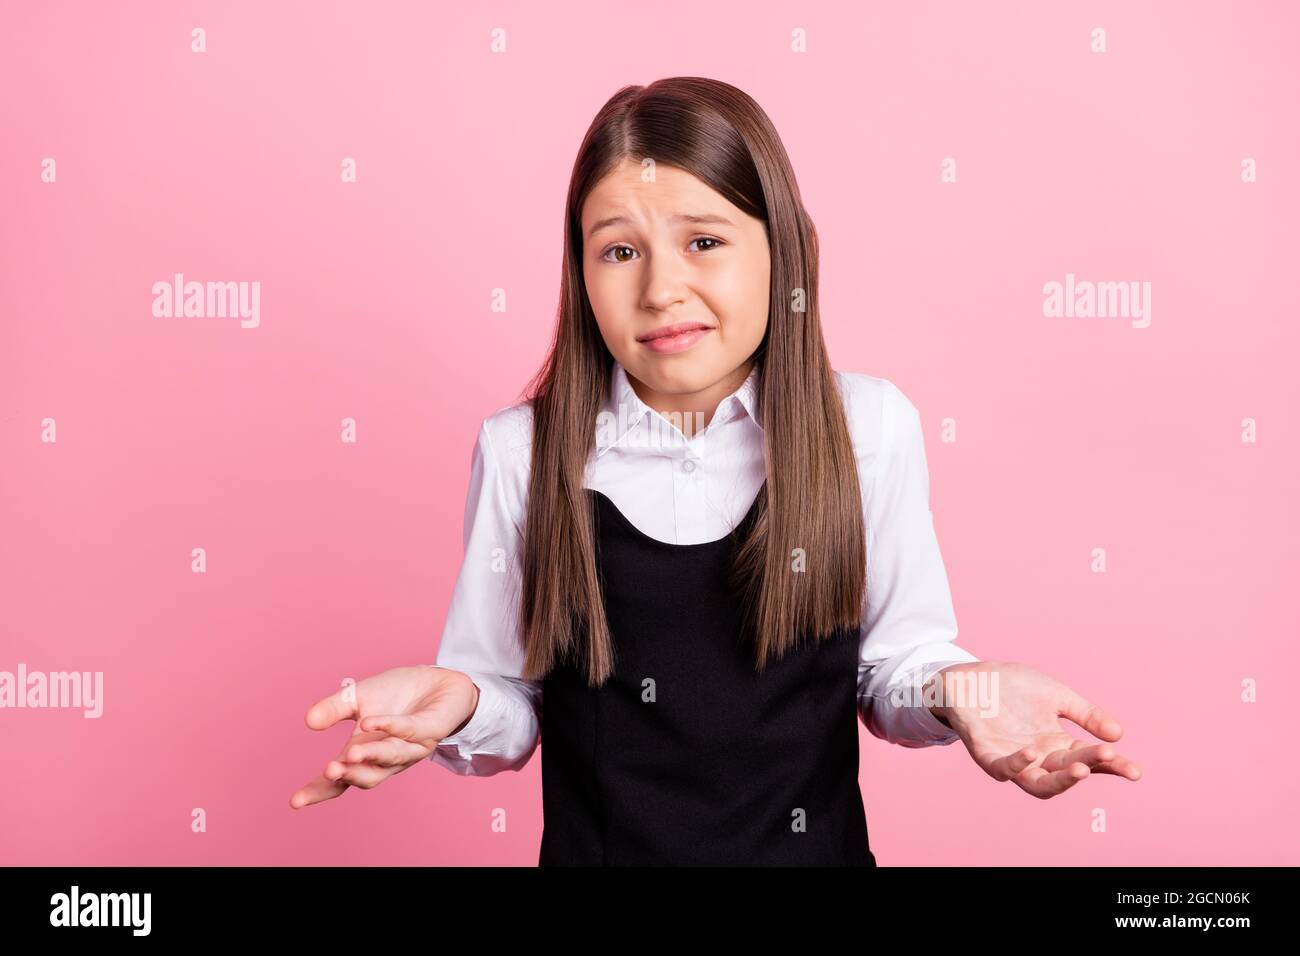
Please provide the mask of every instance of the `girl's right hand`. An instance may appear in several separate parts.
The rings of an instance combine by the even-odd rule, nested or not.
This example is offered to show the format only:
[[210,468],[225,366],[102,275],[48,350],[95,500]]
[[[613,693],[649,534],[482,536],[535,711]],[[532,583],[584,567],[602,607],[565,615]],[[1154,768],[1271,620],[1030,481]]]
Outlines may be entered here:
[[354,732],[337,758],[327,764],[323,774],[294,793],[289,804],[294,810],[337,797],[351,785],[370,790],[389,777],[429,757],[440,740],[463,728],[476,710],[479,691],[470,677],[462,672],[430,665],[393,668],[345,687],[314,705],[306,714],[306,725],[315,730],[326,730],[345,718],[357,721]]

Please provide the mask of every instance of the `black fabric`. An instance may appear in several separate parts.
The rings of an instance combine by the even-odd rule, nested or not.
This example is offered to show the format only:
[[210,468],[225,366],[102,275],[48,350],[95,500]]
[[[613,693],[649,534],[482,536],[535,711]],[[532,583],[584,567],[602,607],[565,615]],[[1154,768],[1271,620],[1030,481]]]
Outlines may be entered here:
[[[858,777],[857,663],[860,628],[844,629],[817,645],[807,642],[757,674],[750,642],[742,640],[739,596],[730,592],[725,581],[730,558],[757,515],[758,498],[736,530],[718,541],[679,546],[652,539],[635,527],[601,491],[583,489],[595,515],[599,566],[616,661],[615,674],[600,688],[590,688],[572,662],[557,667],[544,679],[541,722],[544,822],[539,865],[877,865],[870,848]],[[654,701],[643,700],[646,680],[653,680]]]

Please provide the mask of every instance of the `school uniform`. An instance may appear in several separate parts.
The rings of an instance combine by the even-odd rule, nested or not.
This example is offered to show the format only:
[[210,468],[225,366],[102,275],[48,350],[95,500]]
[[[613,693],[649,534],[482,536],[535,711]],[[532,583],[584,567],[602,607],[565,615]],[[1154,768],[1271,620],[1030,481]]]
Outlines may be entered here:
[[859,720],[876,736],[907,747],[947,745],[959,738],[917,700],[899,697],[945,665],[977,659],[954,643],[957,625],[929,508],[929,483],[919,412],[891,381],[859,373],[835,372],[857,458],[867,536],[867,576],[861,625],[801,646],[756,673],[751,636],[742,632],[739,597],[726,584],[731,557],[755,517],[766,472],[756,396],[758,370],[720,404],[707,428],[689,438],[636,396],[621,365],[615,363],[583,489],[596,524],[598,566],[615,655],[615,673],[601,688],[588,688],[576,662],[562,662],[540,681],[523,680],[517,614],[531,444],[532,411],[525,402],[500,409],[482,423],[473,454],[465,515],[465,555],[449,608],[436,664],[468,673],[480,689],[479,707],[465,728],[441,742],[429,759],[458,774],[480,776],[523,767],[541,742],[544,824],[539,865],[874,865],[858,780]]

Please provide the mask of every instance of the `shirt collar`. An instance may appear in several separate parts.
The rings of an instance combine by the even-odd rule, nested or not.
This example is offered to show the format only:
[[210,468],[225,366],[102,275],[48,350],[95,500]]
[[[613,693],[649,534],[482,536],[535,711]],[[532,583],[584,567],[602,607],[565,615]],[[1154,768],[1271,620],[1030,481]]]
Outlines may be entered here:
[[[627,434],[639,426],[647,414],[658,415],[656,411],[644,403],[630,384],[625,368],[616,359],[612,366],[609,389],[604,401],[596,432],[596,456],[623,441]],[[755,364],[745,381],[719,403],[709,427],[715,422],[728,422],[747,414],[761,429],[762,425],[757,406],[759,365]]]

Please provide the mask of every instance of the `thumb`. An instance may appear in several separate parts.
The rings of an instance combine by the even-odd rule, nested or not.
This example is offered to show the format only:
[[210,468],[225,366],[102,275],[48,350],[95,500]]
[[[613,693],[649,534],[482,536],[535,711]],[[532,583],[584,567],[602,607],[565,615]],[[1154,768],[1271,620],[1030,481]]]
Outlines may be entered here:
[[1109,741],[1118,741],[1124,731],[1118,721],[1108,712],[1099,706],[1090,702],[1066,686],[1065,702],[1061,711],[1063,715],[1096,737]]
[[349,684],[327,697],[319,701],[309,709],[306,715],[306,722],[309,727],[316,730],[324,730],[345,719],[355,719],[358,713],[356,699],[356,686]]

